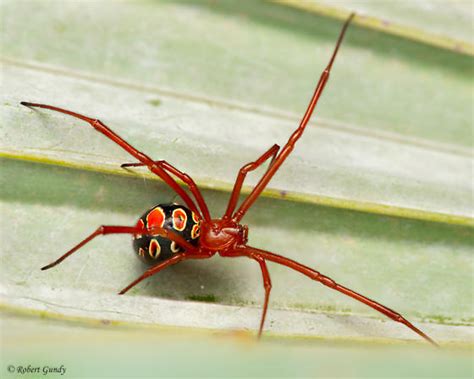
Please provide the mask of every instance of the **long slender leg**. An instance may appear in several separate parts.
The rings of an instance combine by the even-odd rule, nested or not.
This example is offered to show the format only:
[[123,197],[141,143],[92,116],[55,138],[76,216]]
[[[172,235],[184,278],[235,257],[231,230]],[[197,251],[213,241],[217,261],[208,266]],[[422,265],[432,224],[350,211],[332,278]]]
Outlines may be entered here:
[[417,328],[397,312],[352,290],[337,283],[332,279],[324,275],[319,272],[290,259],[276,254],[252,247],[246,246],[236,249],[236,252],[254,259],[262,259],[280,264],[299,272],[312,279],[318,281],[324,285],[353,298],[365,304],[392,319],[405,325],[429,342],[436,346],[439,346],[432,339],[419,329]]
[[46,270],[54,267],[96,237],[100,235],[115,234],[147,234],[160,235],[174,241],[184,248],[185,248],[187,252],[195,252],[198,250],[180,236],[166,229],[161,228],[145,229],[139,227],[121,226],[113,226],[103,225],[63,255],[53,262],[41,268],[41,270]]
[[259,263],[261,269],[263,282],[265,293],[264,302],[261,320],[259,330],[258,337],[260,338],[262,333],[268,307],[269,298],[272,286],[270,277],[265,260],[261,256],[257,254],[248,254],[246,246],[241,249],[224,251],[218,253],[223,257],[227,257],[231,258],[240,257],[244,256],[249,257],[255,260]]
[[264,176],[260,180],[248,197],[243,202],[233,217],[236,222],[239,222],[267,185],[282,164],[292,151],[296,143],[303,133],[306,127],[329,78],[330,72],[339,48],[345,33],[350,22],[354,16],[352,13],[343,26],[338,39],[335,49],[329,62],[326,68],[322,73],[311,100],[299,126],[291,136],[276,158],[274,162]]
[[[161,168],[169,172],[177,177],[187,185],[194,196],[202,212],[203,217],[207,221],[211,220],[210,214],[207,206],[199,189],[192,178],[188,174],[184,173],[175,167],[164,160],[153,161],[154,163]],[[123,168],[145,166],[145,164],[141,163],[125,163],[120,166]]]
[[261,337],[265,321],[268,305],[270,293],[272,286],[270,276],[264,259],[256,255],[255,258],[260,265],[262,273],[265,294],[263,310],[258,335],[259,339]]
[[271,162],[269,167],[271,167],[274,161],[279,150],[279,145],[275,144],[260,157],[256,161],[248,163],[241,168],[238,173],[228,205],[227,209],[223,218],[229,218],[234,210],[235,209],[242,186],[248,172],[255,170],[270,158],[272,158]]
[[113,141],[149,168],[149,170],[155,174],[168,184],[183,200],[190,209],[197,214],[200,214],[195,204],[189,196],[166,171],[157,165],[155,163],[150,157],[136,149],[119,136],[99,120],[95,119],[67,110],[50,105],[26,102],[21,102],[22,105],[29,107],[36,107],[48,109],[69,115],[87,122],[95,129]]
[[129,290],[136,285],[145,279],[157,273],[168,266],[173,265],[183,260],[188,259],[206,259],[210,257],[215,254],[211,252],[207,253],[196,253],[190,254],[186,251],[187,252],[180,253],[175,255],[171,258],[156,265],[152,267],[146,271],[139,277],[119,292],[119,295],[125,294]]
[[145,273],[131,283],[126,287],[119,292],[119,295],[125,294],[129,290],[143,280],[157,273],[168,266],[173,265],[181,261],[187,257],[187,252],[174,255],[173,257],[162,262],[156,265],[145,271]]

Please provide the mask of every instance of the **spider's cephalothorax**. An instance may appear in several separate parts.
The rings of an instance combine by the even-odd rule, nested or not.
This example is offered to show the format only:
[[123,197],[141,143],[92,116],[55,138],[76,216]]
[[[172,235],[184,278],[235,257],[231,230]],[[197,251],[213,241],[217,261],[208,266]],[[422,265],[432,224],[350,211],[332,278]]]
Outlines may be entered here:
[[[148,230],[152,230],[158,228],[163,228],[171,231],[182,237],[196,247],[200,234],[200,227],[201,221],[197,215],[186,207],[176,204],[160,204],[145,212],[137,222],[137,226]],[[185,250],[176,243],[165,237],[158,235],[152,235],[137,234],[133,236],[133,246],[137,254],[145,263],[152,264],[171,258],[175,254]]]

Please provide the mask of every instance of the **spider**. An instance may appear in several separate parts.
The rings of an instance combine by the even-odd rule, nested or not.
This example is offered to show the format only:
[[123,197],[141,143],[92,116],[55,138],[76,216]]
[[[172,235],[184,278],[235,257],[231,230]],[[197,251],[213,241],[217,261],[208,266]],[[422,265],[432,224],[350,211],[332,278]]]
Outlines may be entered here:
[[[152,266],[133,282],[119,292],[121,296],[143,280],[170,266],[189,259],[206,259],[218,254],[223,257],[247,257],[257,262],[260,266],[265,294],[258,335],[261,336],[264,326],[272,284],[266,262],[270,261],[287,267],[367,305],[397,322],[402,323],[432,344],[438,346],[431,338],[395,311],[348,288],[339,284],[329,277],[289,258],[247,245],[248,239],[248,226],[240,224],[242,219],[294,148],[304,131],[328,80],[336,56],[346,31],[355,14],[351,14],[344,24],[329,62],[321,75],[306,111],[299,125],[282,148],[276,143],[256,160],[245,165],[239,171],[226,210],[222,218],[213,219],[199,189],[191,177],[164,160],[155,161],[147,155],[136,149],[100,121],[68,110],[45,104],[21,102],[23,106],[43,108],[63,113],[85,121],[98,131],[120,146],[138,160],[140,163],[124,163],[121,167],[130,167],[145,166],[160,178],[176,192],[187,206],[175,204],[160,204],[145,212],[135,226],[121,226],[103,225],[55,261],[43,267],[42,270],[50,269],[58,264],[99,235],[118,234],[132,234],[134,248],[139,258]],[[238,200],[246,175],[270,160],[268,168],[251,192],[237,208]],[[193,196],[194,200],[178,183],[175,178],[183,182]]]

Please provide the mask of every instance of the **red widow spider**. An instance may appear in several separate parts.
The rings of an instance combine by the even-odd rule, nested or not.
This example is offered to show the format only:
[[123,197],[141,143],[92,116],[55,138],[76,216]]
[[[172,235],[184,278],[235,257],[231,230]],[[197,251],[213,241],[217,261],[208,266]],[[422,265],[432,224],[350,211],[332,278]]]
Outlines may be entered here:
[[[346,30],[354,15],[352,13],[343,26],[331,58],[326,68],[322,73],[308,107],[300,123],[283,148],[275,144],[255,161],[244,165],[239,171],[224,216],[219,219],[212,219],[200,191],[191,177],[163,160],[155,161],[129,144],[100,121],[74,112],[49,105],[25,102],[20,104],[30,107],[44,108],[63,113],[86,121],[95,129],[113,141],[137,159],[141,163],[126,163],[121,167],[145,166],[170,186],[182,199],[187,207],[174,204],[161,204],[149,210],[140,218],[135,226],[115,226],[103,225],[57,260],[41,269],[45,270],[54,267],[97,236],[109,234],[132,234],[134,242],[134,247],[140,258],[153,266],[119,293],[123,294],[146,278],[155,274],[167,267],[188,259],[206,259],[218,254],[223,257],[247,257],[254,260],[260,265],[265,293],[263,309],[258,335],[261,336],[265,320],[272,283],[265,261],[269,261],[286,266],[328,287],[360,301],[392,319],[405,325],[432,344],[437,345],[433,340],[398,313],[381,304],[337,283],[331,278],[288,258],[260,249],[247,246],[248,227],[239,223],[288,156],[303,133],[328,80],[332,66]],[[236,211],[239,195],[247,173],[256,169],[271,158],[268,169],[251,192]],[[173,176],[184,182],[194,197],[195,202],[177,182]]]

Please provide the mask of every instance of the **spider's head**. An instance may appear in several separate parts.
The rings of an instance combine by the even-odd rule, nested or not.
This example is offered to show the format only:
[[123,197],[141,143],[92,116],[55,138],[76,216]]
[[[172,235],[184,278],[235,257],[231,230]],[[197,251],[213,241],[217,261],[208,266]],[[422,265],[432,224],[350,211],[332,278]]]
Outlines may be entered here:
[[208,223],[203,223],[201,227],[201,231],[200,244],[206,249],[213,251],[221,251],[225,250],[231,246],[245,244],[248,239],[248,227],[238,224],[231,220],[216,219]]

